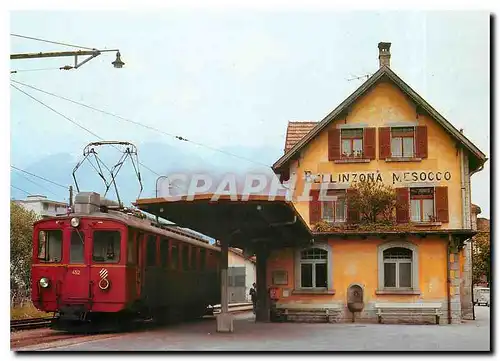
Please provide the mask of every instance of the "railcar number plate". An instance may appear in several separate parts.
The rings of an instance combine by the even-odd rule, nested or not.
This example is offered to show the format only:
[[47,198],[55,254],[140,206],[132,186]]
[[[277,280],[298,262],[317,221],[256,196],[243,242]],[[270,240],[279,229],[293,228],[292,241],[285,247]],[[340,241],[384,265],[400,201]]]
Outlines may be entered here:
[[80,270],[76,269],[72,271],[72,274],[75,275],[80,275]]

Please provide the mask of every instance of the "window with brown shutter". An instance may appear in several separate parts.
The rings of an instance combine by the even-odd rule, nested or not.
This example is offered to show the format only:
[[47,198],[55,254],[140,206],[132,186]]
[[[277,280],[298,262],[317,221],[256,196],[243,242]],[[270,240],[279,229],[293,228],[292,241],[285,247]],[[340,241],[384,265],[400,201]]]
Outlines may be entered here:
[[363,128],[357,129],[341,129],[341,158],[363,158]]
[[434,211],[434,187],[412,187],[410,190],[410,214],[412,222],[434,222],[436,217]]
[[413,158],[415,155],[415,127],[391,127],[391,158]]
[[379,159],[384,160],[391,157],[391,131],[389,127],[382,127],[378,129],[379,137]]
[[359,211],[352,209],[350,209],[349,204],[350,203],[349,198],[353,196],[352,195],[356,193],[358,191],[355,189],[347,189],[347,200],[348,198],[347,207],[347,223],[355,223],[359,222]]
[[399,223],[409,223],[409,188],[396,188],[396,197],[397,201],[396,214],[396,221]]
[[328,157],[329,161],[337,160],[340,159],[341,155],[340,146],[340,129],[332,129],[328,131]]
[[415,154],[417,158],[427,158],[428,156],[428,146],[427,127],[425,126],[417,126],[415,129],[415,143],[416,145]]
[[321,203],[319,200],[319,190],[311,190],[310,193],[312,199],[309,203],[309,223],[311,226],[320,221],[321,219]]
[[321,220],[332,223],[340,223],[346,221],[346,190],[335,190],[331,189],[326,191],[327,196],[332,198],[335,200],[321,200]]
[[368,159],[375,159],[376,155],[375,156],[376,150],[376,132],[374,127],[369,127],[371,128],[365,128],[364,130],[363,143],[363,148],[364,154],[363,158]]
[[448,196],[448,187],[444,186],[439,187],[435,187],[435,193],[436,215],[436,220],[445,223],[449,222]]

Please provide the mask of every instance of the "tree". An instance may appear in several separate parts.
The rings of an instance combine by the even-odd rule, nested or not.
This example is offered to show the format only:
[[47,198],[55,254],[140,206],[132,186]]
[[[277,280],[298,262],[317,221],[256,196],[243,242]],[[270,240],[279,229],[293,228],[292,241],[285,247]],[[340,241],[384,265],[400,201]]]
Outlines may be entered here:
[[10,267],[11,275],[10,273],[11,292],[16,298],[29,296],[31,276],[31,262],[33,241],[32,241],[33,223],[37,221],[38,217],[33,211],[29,211],[11,200],[10,209]]
[[490,236],[489,232],[480,232],[474,236],[472,245],[473,251],[473,284],[477,284],[483,282],[483,276],[486,276],[486,280],[489,286],[490,282]]
[[379,182],[365,181],[356,182],[352,188],[354,191],[348,193],[347,201],[349,210],[359,212],[361,222],[372,223],[379,221],[392,221],[396,204],[396,191],[389,185],[385,185]]

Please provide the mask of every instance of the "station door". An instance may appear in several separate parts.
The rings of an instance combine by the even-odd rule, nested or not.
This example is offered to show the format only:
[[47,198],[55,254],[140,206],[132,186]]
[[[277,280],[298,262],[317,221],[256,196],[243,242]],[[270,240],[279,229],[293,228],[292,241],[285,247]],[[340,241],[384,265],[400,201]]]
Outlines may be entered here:
[[228,297],[229,303],[234,303],[247,302],[246,287],[246,268],[242,266],[240,267],[228,267]]

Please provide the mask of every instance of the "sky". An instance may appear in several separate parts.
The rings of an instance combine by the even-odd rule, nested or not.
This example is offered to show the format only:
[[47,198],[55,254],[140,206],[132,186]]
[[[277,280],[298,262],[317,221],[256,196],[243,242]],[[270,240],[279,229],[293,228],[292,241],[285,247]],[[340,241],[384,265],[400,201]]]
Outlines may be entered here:
[[[10,78],[188,139],[193,142],[251,159],[251,162],[149,130],[18,85],[22,89],[104,139],[126,140],[138,145],[140,160],[159,175],[184,169],[263,171],[282,155],[287,122],[291,120],[321,120],[365,80],[349,80],[378,70],[378,41],[391,41],[391,68],[418,93],[490,158],[490,129],[489,14],[484,12],[366,12],[237,10],[225,11],[163,9],[149,12],[12,11],[10,21],[11,33],[99,49],[120,49],[125,66],[121,69],[113,69],[114,53],[104,53],[76,70],[67,71],[55,70],[28,71],[12,74]],[[54,113],[11,87],[10,100],[11,164],[64,184],[72,184],[71,173],[86,144],[97,139],[66,119]],[[481,207],[483,217],[490,217],[490,160],[482,171],[472,176],[472,202]],[[11,175],[12,184],[31,193],[42,193],[59,200],[67,198],[67,190],[33,178],[37,184],[29,183],[14,171]],[[72,50],[72,48],[24,39],[10,36],[10,53]],[[9,61],[11,70],[55,68],[74,62],[71,58]],[[154,196],[156,175],[142,166],[143,197]],[[129,181],[124,190],[126,200],[134,200],[140,189]],[[95,186],[100,179],[83,179],[89,188]],[[27,195],[12,188],[11,197],[23,198]],[[124,175],[134,174],[128,164]]]

